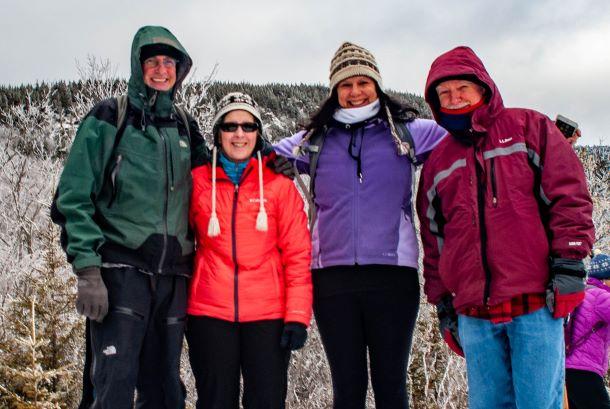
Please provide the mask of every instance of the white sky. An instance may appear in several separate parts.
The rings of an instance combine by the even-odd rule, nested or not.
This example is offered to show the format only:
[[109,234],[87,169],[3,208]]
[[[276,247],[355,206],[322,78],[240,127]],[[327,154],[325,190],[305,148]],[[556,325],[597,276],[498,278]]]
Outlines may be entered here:
[[480,56],[499,88],[506,105],[534,108],[553,118],[560,113],[578,122],[583,133],[582,144],[610,144],[609,117],[605,106],[610,89],[610,2],[605,0],[574,0],[567,2],[548,0],[354,0],[350,1],[320,0],[249,0],[163,0],[109,0],[103,1],[71,0],[0,0],[2,15],[0,50],[3,62],[0,66],[0,85],[79,79],[75,61],[84,62],[88,55],[110,59],[120,77],[128,77],[131,39],[139,27],[150,24],[166,26],[178,37],[194,60],[195,78],[204,78],[217,62],[220,67],[215,79],[259,83],[327,83],[330,59],[342,41],[354,42],[372,51],[379,64],[385,87],[422,95],[430,63],[440,54],[458,45],[468,45]]

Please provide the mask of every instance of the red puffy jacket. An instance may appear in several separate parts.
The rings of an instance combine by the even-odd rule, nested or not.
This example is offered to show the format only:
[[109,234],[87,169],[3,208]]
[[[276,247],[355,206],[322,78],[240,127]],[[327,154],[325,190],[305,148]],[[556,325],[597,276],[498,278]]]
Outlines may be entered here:
[[[196,234],[196,251],[194,272],[190,286],[187,313],[193,315],[202,315],[235,322],[277,319],[309,325],[311,316],[312,290],[310,267],[310,238],[303,206],[303,201],[291,180],[270,170],[265,164],[270,157],[263,157],[263,166],[259,168],[257,158],[252,158],[244,171],[239,188],[231,182],[221,166],[217,166],[216,197],[216,209],[220,226],[220,235],[213,237],[208,236],[208,225],[212,209],[212,164],[193,169],[193,189],[190,214],[190,220]],[[258,231],[255,226],[260,204],[259,193],[259,169],[263,171],[264,202],[268,220],[268,231]]]
[[486,85],[486,103],[472,114],[472,127],[477,133],[466,140],[453,136],[445,138],[435,149],[423,167],[417,201],[424,252],[424,289],[429,301],[436,304],[445,295],[452,294],[454,306],[458,311],[484,305],[494,305],[525,293],[543,293],[550,278],[549,257],[583,259],[589,252],[594,239],[592,204],[583,170],[576,154],[552,121],[534,110],[504,107],[499,91],[477,56],[468,47],[459,47],[440,56],[432,65],[426,85],[426,99],[438,121],[439,104],[435,88],[441,80],[449,77],[474,78]]

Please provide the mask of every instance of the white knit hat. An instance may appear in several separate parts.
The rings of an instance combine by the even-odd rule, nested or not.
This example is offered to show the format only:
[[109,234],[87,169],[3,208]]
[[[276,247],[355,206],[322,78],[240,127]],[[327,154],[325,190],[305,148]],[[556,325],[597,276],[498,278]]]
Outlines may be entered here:
[[217,110],[212,122],[214,135],[216,135],[217,128],[220,123],[221,118],[228,113],[235,110],[243,110],[252,114],[258,122],[260,127],[262,124],[262,120],[258,105],[254,99],[247,94],[239,92],[233,92],[224,96],[217,104]]
[[361,75],[369,77],[376,81],[380,89],[382,89],[382,81],[378,66],[373,54],[364,48],[349,42],[344,42],[335,53],[331,61],[329,78],[330,82],[329,86],[331,92],[338,83],[343,80],[350,77]]

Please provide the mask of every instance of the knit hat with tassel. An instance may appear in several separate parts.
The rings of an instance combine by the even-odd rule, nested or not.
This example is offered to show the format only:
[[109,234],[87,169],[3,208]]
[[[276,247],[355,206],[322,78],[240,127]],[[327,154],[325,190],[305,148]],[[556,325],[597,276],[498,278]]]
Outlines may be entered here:
[[208,236],[213,237],[220,235],[220,225],[216,210],[216,174],[219,140],[219,126],[226,114],[235,110],[244,110],[252,114],[259,125],[259,133],[256,147],[255,147],[258,165],[259,199],[259,211],[256,222],[256,230],[261,231],[268,231],[268,225],[267,216],[264,204],[262,158],[260,149],[263,129],[261,115],[257,104],[252,97],[244,93],[235,92],[228,94],[219,101],[217,111],[213,120],[214,146],[212,152],[212,212],[208,226]]

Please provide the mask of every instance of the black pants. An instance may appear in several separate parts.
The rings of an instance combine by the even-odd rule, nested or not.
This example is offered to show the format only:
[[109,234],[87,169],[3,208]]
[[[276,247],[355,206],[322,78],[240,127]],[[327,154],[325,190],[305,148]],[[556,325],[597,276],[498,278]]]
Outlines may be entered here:
[[136,409],[168,409],[185,408],[185,389],[179,377],[180,358],[185,324],[186,298],[186,278],[177,276],[150,276],[131,268],[102,269],[102,276],[107,287],[109,296],[109,312],[102,323],[91,322],[91,348],[93,357],[91,370],[95,399],[92,409],[133,409],[134,392],[137,388]]
[[566,384],[570,409],[610,409],[610,399],[604,384],[604,379],[596,373],[588,371],[566,368]]
[[196,409],[239,409],[240,369],[243,376],[244,392],[242,406],[247,409],[284,409],[287,390],[287,372],[291,351],[280,348],[280,339],[283,328],[283,320],[270,320],[242,323],[236,323],[203,316],[189,316],[186,335],[189,347],[190,364],[195,377],[198,396]]
[[[383,266],[352,266],[318,270],[314,271],[314,312],[331,370],[335,409],[364,409],[368,384],[367,361],[367,351],[370,362],[371,381],[377,409],[405,409],[409,407],[406,387],[407,367],[413,333],[419,306],[419,289],[417,273],[414,269]],[[345,287],[346,291],[327,288],[334,286],[333,282]],[[336,275],[337,280],[327,278]]]

